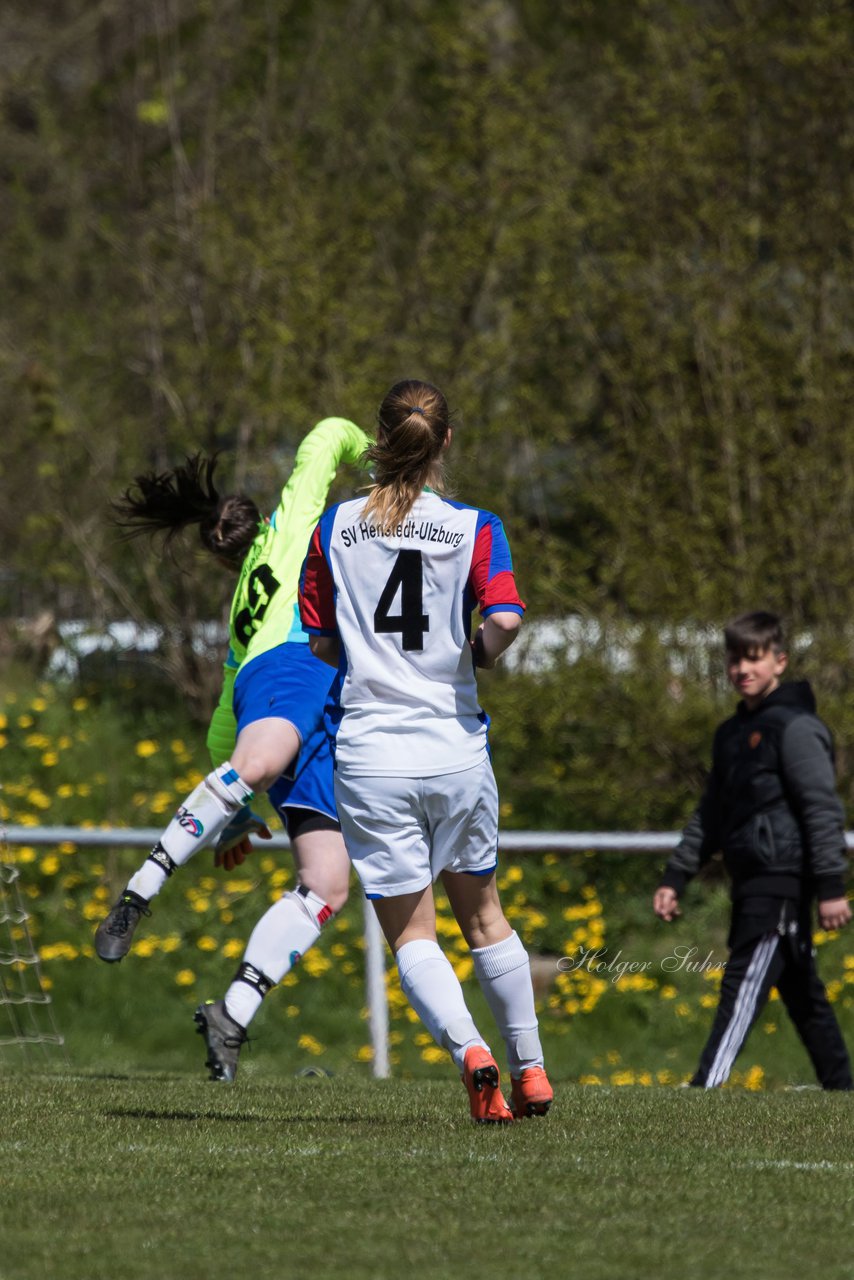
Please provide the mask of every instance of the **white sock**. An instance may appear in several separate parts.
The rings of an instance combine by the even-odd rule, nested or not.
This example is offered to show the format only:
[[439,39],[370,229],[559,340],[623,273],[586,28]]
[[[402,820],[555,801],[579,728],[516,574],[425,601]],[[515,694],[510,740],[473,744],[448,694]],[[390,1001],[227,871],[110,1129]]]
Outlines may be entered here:
[[[249,939],[238,974],[225,995],[226,1010],[241,1026],[246,1027],[257,1011],[266,992],[280,981],[318,939],[322,926],[334,914],[324,900],[301,885],[297,891],[285,893],[258,921]],[[254,981],[254,974],[260,974],[261,983]]]
[[449,1050],[456,1066],[462,1073],[466,1050],[473,1045],[480,1045],[488,1049],[477,1029],[466,1006],[461,986],[453,969],[436,941],[420,939],[402,945],[396,957],[402,990],[438,1045]]
[[472,950],[474,970],[506,1045],[510,1074],[517,1078],[526,1067],[543,1066],[544,1061],[539,1036],[528,954],[515,931],[508,938],[487,947]]
[[157,894],[174,868],[187,862],[199,848],[211,846],[236,812],[252,799],[253,793],[242,780],[229,762],[225,762],[206,777],[184,801],[146,861],[128,882],[128,889],[148,900]]

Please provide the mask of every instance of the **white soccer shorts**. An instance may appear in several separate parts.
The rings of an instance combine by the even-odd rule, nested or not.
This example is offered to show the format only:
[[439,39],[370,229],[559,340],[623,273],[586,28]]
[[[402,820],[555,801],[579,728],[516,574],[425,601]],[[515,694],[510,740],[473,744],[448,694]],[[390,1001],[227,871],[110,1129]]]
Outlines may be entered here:
[[335,795],[344,841],[367,897],[394,897],[425,889],[445,870],[487,875],[496,866],[498,833],[498,793],[490,761],[485,757],[477,766],[463,771],[424,778],[382,777],[335,773]]

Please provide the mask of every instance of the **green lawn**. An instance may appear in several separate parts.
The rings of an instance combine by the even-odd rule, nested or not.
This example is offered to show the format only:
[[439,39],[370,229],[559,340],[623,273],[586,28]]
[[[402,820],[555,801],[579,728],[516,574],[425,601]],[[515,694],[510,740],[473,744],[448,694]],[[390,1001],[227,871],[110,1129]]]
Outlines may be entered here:
[[582,1277],[586,1280],[700,1280],[727,1277],[785,1280],[819,1273],[828,1280],[854,1276],[847,1230],[854,1193],[853,1098],[810,1091],[750,1092],[560,1085],[551,1115],[502,1130],[476,1128],[468,1121],[465,1093],[450,1069],[442,1080],[373,1082],[354,1075],[312,1079],[268,1075],[227,1086],[204,1083],[198,1076],[60,1074],[5,1070],[0,1077],[0,1275],[3,1280],[154,1280],[197,1280],[222,1277],[361,1277],[426,1280],[454,1277]]

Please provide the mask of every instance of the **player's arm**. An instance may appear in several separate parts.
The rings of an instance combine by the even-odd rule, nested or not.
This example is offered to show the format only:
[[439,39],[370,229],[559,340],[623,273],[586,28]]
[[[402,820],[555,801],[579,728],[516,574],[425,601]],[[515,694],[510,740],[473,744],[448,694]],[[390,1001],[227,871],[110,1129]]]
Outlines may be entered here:
[[[256,814],[246,804],[232,819],[220,835],[215,847],[214,864],[229,871],[241,864],[252,851],[251,835],[270,840],[272,834],[263,818]],[[213,766],[217,767],[230,757],[235,745],[237,728],[233,708],[233,688],[238,666],[230,652],[224,667],[223,685],[219,701],[212,716],[206,740],[206,744]]]
[[815,885],[820,925],[826,929],[840,928],[851,920],[851,910],[845,896],[845,881],[848,869],[844,810],[836,789],[832,742],[829,730],[816,716],[802,715],[790,722],[783,735],[781,746],[781,768],[786,790],[804,833],[805,857]]
[[312,653],[322,661],[337,669],[340,656],[340,641],[338,637],[313,634],[309,638],[309,645]]
[[300,575],[298,599],[302,625],[308,633],[311,651],[316,657],[332,666],[338,667],[340,652],[340,639],[336,619],[334,582],[327,554],[327,548],[334,524],[335,512],[335,507],[323,516],[313,531]]
[[237,666],[230,652],[223,669],[223,685],[218,703],[213,713],[206,738],[206,745],[213,766],[217,767],[230,757],[236,740],[236,722],[233,710],[233,689],[237,670]]
[[478,519],[469,578],[469,584],[483,619],[472,642],[475,665],[482,669],[492,669],[501,655],[508,649],[518,634],[525,608],[517,590],[509,545],[501,521],[491,513],[481,512]]
[[330,417],[321,421],[305,436],[298,449],[293,469],[282,491],[280,503],[274,518],[277,531],[288,536],[290,526],[305,539],[305,528],[310,528],[320,517],[326,505],[328,494],[339,466],[344,463],[359,464],[372,442],[363,430],[354,423],[344,418]]
[[479,626],[472,642],[472,646],[476,667],[487,670],[494,668],[498,659],[514,641],[521,625],[521,616],[517,613],[506,611],[497,611],[489,614]]
[[656,891],[653,902],[653,909],[656,915],[668,923],[681,914],[678,902],[678,895],[670,886],[662,885]]
[[653,900],[653,909],[656,915],[669,922],[681,914],[678,901],[688,883],[720,845],[720,825],[717,781],[713,770],[707,782],[700,803],[683,830],[680,841],[668,861]]

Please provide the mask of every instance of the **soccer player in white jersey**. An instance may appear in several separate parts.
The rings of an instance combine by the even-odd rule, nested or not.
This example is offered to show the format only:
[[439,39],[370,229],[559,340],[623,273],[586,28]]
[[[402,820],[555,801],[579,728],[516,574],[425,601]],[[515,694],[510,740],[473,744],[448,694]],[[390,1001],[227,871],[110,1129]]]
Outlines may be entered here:
[[[313,533],[300,581],[300,611],[314,653],[338,668],[336,707],[328,718],[335,740],[335,794],[347,850],[397,961],[402,989],[438,1044],[448,1049],[467,1087],[473,1119],[482,1123],[503,1123],[548,1111],[553,1095],[544,1068],[527,953],[502,912],[496,885],[498,798],[487,746],[487,719],[478,702],[475,667],[490,668],[515,637],[525,608],[517,592],[507,540],[497,516],[441,497],[443,460],[452,436],[445,396],[430,384],[413,380],[394,385],[379,406],[377,444],[368,452],[377,479],[367,498],[344,502],[326,512]],[[505,1042],[511,1079],[512,1111],[502,1095],[498,1065],[466,1007],[460,983],[437,942],[433,881],[440,877],[474,960],[474,969]],[[483,620],[471,640],[471,612],[477,605]]]
[[318,940],[322,927],[346,902],[350,866],[339,830],[332,784],[332,760],[322,714],[331,680],[329,668],[312,655],[296,609],[298,578],[308,540],[341,462],[358,463],[372,442],[354,422],[338,417],[323,419],[304,437],[272,518],[263,520],[254,502],[245,495],[219,495],[213,482],[214,462],[197,456],[171,472],[139,476],[117,507],[121,522],[133,532],[163,530],[167,538],[196,523],[204,547],[239,575],[230,615],[230,644],[222,695],[207,736],[214,768],[187,798],[96,932],[95,948],[99,958],[115,964],[130,951],[135,928],[169,877],[201,848],[215,843],[218,862],[227,868],[245,858],[249,834],[271,834],[249,808],[255,790],[265,790],[290,835],[297,876],[296,888],[287,892],[257,921],[236,974],[223,999],[202,1003],[194,1014],[198,1030],[204,1034],[211,1079],[233,1081],[247,1027],[265,996]]

